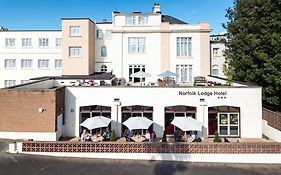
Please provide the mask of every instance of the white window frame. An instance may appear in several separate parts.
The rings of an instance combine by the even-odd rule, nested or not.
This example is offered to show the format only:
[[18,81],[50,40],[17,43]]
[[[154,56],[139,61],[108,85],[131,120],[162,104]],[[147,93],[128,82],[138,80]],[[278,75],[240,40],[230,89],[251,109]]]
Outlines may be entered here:
[[[218,126],[218,132],[220,136],[228,136],[235,137],[240,136],[240,120],[239,113],[233,112],[222,112],[217,114],[218,124],[217,122]],[[230,124],[230,115],[231,115],[233,114],[237,115],[238,121],[238,123],[236,124]],[[231,135],[230,132],[230,128],[231,126],[238,127],[238,134],[236,135]],[[227,115],[227,123],[225,124],[221,124],[220,121],[220,117],[221,113],[223,115]],[[227,133],[226,135],[222,135],[220,132],[220,128],[221,126],[224,127],[224,126],[227,127]]]
[[176,40],[176,53],[177,57],[191,57],[192,55],[192,38],[190,37],[177,37]]
[[56,48],[61,48],[62,40],[62,38],[56,38],[55,40],[55,44]]
[[192,82],[193,72],[193,65],[189,64],[177,64],[176,67],[176,82],[179,83],[190,83]]
[[22,38],[22,48],[31,48],[32,46],[32,38]]
[[112,39],[112,31],[110,30],[106,30],[105,35],[106,35],[106,39]]
[[220,49],[218,48],[213,48],[213,51],[212,49],[213,56],[220,56]]
[[81,47],[79,46],[73,46],[69,47],[69,57],[81,57]]
[[218,76],[219,74],[219,66],[217,65],[213,65],[212,68],[212,75],[214,76]]
[[49,46],[49,38],[39,38],[39,48],[48,48]]
[[148,16],[138,16],[138,25],[143,26],[148,25]]
[[103,58],[107,57],[107,47],[104,45],[102,45],[101,48],[100,56]]
[[[130,64],[129,66],[129,82],[134,82],[132,83],[139,82],[145,82],[145,78],[144,77],[141,81],[141,78],[133,77],[131,77],[131,75],[132,74],[140,71],[141,69],[144,73],[146,69],[146,66],[143,64]],[[130,75],[130,71],[131,73]],[[131,71],[130,70],[131,68]]]
[[38,59],[38,69],[49,69],[50,65],[49,64],[49,59]]
[[5,69],[12,70],[16,69],[16,59],[5,59],[4,62],[5,66],[4,64],[5,68]]
[[104,36],[103,30],[96,30],[96,38],[98,39],[102,39]]
[[5,47],[8,48],[15,48],[16,46],[16,39],[14,38],[5,38]]
[[69,29],[69,36],[72,37],[80,37],[81,35],[80,26],[70,26]]
[[55,61],[55,69],[62,69],[62,59],[55,59],[54,63]]
[[128,53],[145,53],[146,45],[146,38],[144,37],[129,37],[128,40]]
[[32,69],[33,67],[33,60],[31,59],[22,59],[21,62],[21,69]]
[[4,87],[9,87],[17,85],[16,84],[16,80],[4,80]]

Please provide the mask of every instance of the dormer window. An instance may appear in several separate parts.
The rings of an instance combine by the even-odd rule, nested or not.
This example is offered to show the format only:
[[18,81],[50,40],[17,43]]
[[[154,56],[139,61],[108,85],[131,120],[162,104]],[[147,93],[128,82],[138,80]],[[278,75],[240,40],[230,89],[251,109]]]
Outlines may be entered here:
[[143,15],[139,16],[126,16],[126,25],[129,26],[133,26],[140,25],[138,26],[148,25],[148,16],[144,16]]

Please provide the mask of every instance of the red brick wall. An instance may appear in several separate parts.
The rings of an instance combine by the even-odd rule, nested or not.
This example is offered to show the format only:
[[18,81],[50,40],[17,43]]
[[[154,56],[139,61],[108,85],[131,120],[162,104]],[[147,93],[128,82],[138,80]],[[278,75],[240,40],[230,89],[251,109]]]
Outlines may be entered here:
[[265,108],[263,108],[262,113],[262,118],[268,122],[268,125],[280,131],[281,131],[281,114],[277,112],[275,112]]
[[[55,132],[56,128],[56,115],[58,106],[56,102],[56,93],[59,89],[42,90],[38,90],[2,89],[0,92],[0,132]],[[41,113],[37,110],[41,108],[47,109]]]

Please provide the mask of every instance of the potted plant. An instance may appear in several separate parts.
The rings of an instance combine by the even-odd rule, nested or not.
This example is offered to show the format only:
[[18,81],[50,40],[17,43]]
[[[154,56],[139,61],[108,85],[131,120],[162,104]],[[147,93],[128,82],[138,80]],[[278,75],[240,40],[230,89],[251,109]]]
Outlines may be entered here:
[[117,139],[116,135],[115,130],[112,130],[110,134],[110,139],[108,140],[112,141],[116,141]]
[[222,140],[219,135],[218,132],[215,132],[215,136],[213,141],[216,142],[222,142]]
[[167,140],[166,131],[163,132],[162,142],[167,142]]

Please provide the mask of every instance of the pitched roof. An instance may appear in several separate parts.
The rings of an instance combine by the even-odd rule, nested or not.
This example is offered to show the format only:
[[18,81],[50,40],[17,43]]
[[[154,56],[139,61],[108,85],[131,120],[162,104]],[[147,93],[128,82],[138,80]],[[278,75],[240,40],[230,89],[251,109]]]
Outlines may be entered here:
[[176,18],[168,15],[162,15],[162,22],[169,22],[169,24],[189,24]]

